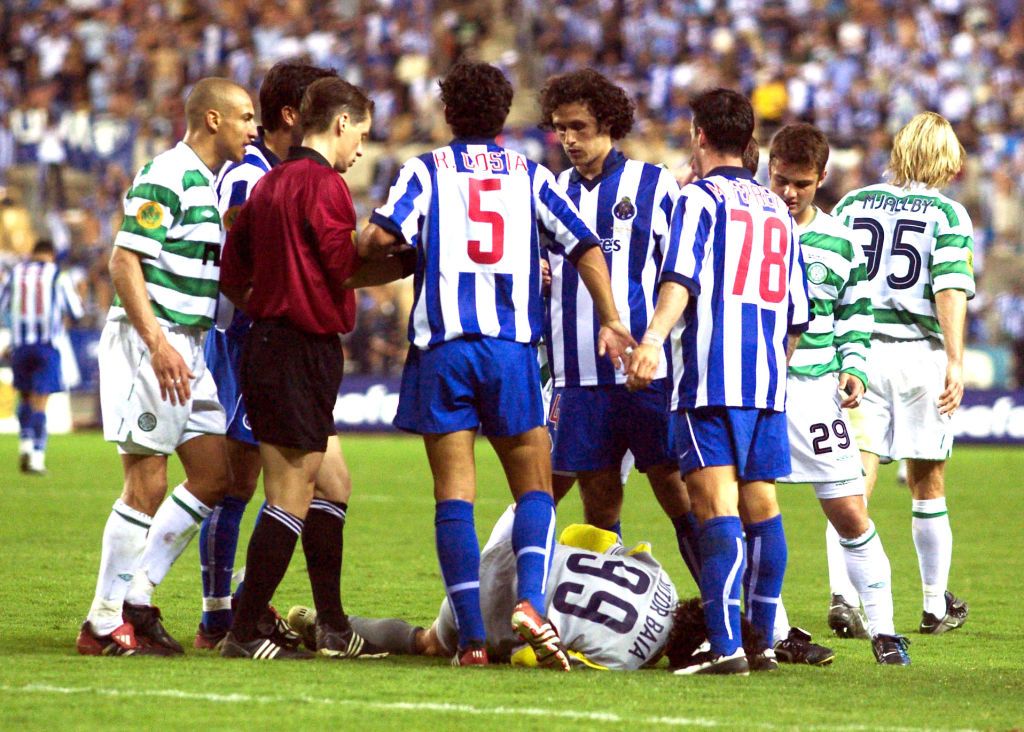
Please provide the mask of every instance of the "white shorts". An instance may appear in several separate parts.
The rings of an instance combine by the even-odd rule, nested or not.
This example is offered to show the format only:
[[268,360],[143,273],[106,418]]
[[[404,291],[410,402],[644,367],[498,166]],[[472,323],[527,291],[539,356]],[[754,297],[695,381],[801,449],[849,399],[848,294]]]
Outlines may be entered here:
[[[841,396],[838,390],[838,375],[834,373],[819,377],[789,376],[787,382],[787,420],[791,454],[792,472],[777,482],[790,483],[814,483],[819,498],[832,498],[863,493],[863,470],[857,443],[841,406]],[[848,486],[844,492],[842,485]]]
[[893,460],[907,458],[929,460],[946,460],[951,454],[954,435],[950,416],[938,414],[938,399],[945,387],[946,356],[941,344],[931,340],[889,342],[872,339],[867,362],[869,384],[860,408],[850,411],[849,417],[860,449]]
[[135,454],[170,454],[187,441],[201,434],[224,435],[226,428],[225,413],[217,398],[216,387],[203,355],[203,331],[195,328],[161,326],[171,346],[180,353],[195,377],[191,385],[191,398],[185,405],[173,405],[161,398],[160,387],[151,365],[149,352],[135,328],[128,321],[108,321],[103,329],[98,347],[101,407],[105,441],[118,443],[120,453]]

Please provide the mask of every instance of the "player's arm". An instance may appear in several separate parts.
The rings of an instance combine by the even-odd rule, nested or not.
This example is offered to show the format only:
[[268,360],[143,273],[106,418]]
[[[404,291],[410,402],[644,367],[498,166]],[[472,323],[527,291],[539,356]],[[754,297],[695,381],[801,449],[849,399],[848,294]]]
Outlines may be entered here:
[[975,285],[973,267],[973,226],[969,216],[961,204],[953,202],[951,215],[941,218],[937,228],[930,270],[936,308],[936,313],[943,336],[947,362],[944,391],[940,395],[938,405],[940,413],[952,415],[960,405],[964,392],[963,373],[963,360],[966,313],[966,301],[975,295]]
[[960,405],[964,391],[963,368],[964,336],[966,316],[967,292],[957,289],[946,289],[934,294],[938,320],[943,334],[947,363],[944,391],[940,395],[938,405],[940,413],[952,415]]
[[534,171],[533,192],[537,224],[542,233],[541,240],[547,247],[566,258],[577,270],[593,301],[601,327],[598,333],[598,356],[607,356],[618,367],[628,355],[635,343],[629,329],[621,322],[611,289],[610,275],[597,237],[580,217],[579,212],[547,168],[537,165]]
[[874,321],[867,272],[867,261],[860,243],[855,236],[851,236],[850,243],[854,251],[848,279],[839,290],[833,313],[834,321],[834,343],[840,359],[839,389],[845,396],[840,404],[844,408],[857,408],[867,386],[866,363]]
[[418,247],[420,225],[426,214],[432,192],[431,178],[421,158],[412,158],[403,165],[394,184],[389,191],[387,202],[371,214],[370,223],[360,232],[356,245],[358,255],[363,259],[382,259],[396,255],[408,246]]
[[415,270],[417,256],[416,251],[410,247],[404,247],[395,254],[379,259],[372,259],[360,258],[360,262],[354,274],[344,281],[343,286],[352,289],[386,284],[410,276]]
[[658,299],[654,314],[640,343],[633,351],[626,384],[630,390],[639,390],[647,387],[655,376],[663,351],[664,342],[688,305],[691,293],[681,282],[665,279],[659,287]]
[[161,398],[169,401],[173,405],[185,403],[191,396],[190,381],[194,376],[179,353],[171,346],[154,315],[146,288],[140,253],[115,245],[109,264],[109,271],[114,288],[131,324],[139,334],[150,354],[151,364],[161,389]]
[[65,272],[61,272],[57,278],[57,285],[60,290],[62,305],[62,311],[69,316],[74,321],[80,320],[84,314],[84,306],[77,290],[70,276]]
[[252,292],[253,274],[253,263],[251,247],[250,224],[252,206],[242,205],[235,216],[226,238],[221,257],[220,286],[221,293],[237,308],[245,313]]
[[653,378],[662,356],[664,343],[689,303],[691,295],[699,294],[699,279],[706,245],[713,230],[714,210],[706,192],[697,185],[687,185],[680,193],[675,202],[669,223],[668,244],[662,265],[661,277],[654,314],[639,345],[633,352],[627,380],[627,388],[634,390],[645,388]]
[[621,322],[612,294],[610,276],[605,259],[599,246],[590,246],[574,263],[582,280],[592,298],[601,327],[598,336],[598,356],[607,355],[616,365],[623,357],[628,355],[635,342],[627,327]]

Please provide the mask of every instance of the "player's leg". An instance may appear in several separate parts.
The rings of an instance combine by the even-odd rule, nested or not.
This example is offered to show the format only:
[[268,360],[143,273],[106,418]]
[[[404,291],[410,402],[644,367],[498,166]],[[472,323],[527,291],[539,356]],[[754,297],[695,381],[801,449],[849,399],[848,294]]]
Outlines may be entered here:
[[700,566],[699,543],[700,525],[692,509],[686,486],[675,464],[648,466],[646,473],[653,492],[659,504],[672,523],[675,531],[680,554],[695,583],[700,586]]
[[967,619],[968,606],[947,589],[952,557],[953,539],[945,496],[945,461],[910,459],[908,463],[908,483],[912,497],[912,534],[919,562],[923,596],[923,608],[920,632],[928,634],[938,634],[961,627]]
[[585,523],[614,532],[621,536],[621,525],[620,520],[623,497],[623,487],[621,482],[619,466],[599,470],[581,471],[578,475],[580,487],[580,495],[583,505],[583,514]]
[[476,491],[476,475],[474,455],[475,430],[459,430],[449,434],[424,434],[424,442],[434,482],[435,512],[435,542],[446,593],[457,621],[458,633],[457,658],[483,649],[486,636],[480,605],[479,572],[480,552],[474,521],[474,506]]
[[145,547],[152,520],[166,491],[167,456],[158,454],[121,454],[121,460],[124,472],[123,492],[114,504],[103,531],[101,557],[94,599],[77,641],[78,651],[86,655],[131,655],[146,649],[136,641],[134,628],[123,616],[125,598]]
[[815,489],[826,517],[838,533],[845,557],[847,570],[867,616],[867,632],[872,637],[880,634],[895,635],[890,563],[864,502],[859,481],[845,481],[831,484],[816,484]]
[[546,604],[546,585],[554,541],[555,519],[550,480],[550,456],[546,431],[540,426],[511,436],[490,435],[490,440],[500,459],[517,506],[512,531],[512,547],[516,556],[517,602],[512,615],[513,628],[534,648],[540,665],[570,671],[569,660],[558,633],[544,615]]
[[203,584],[203,611],[195,642],[196,648],[215,648],[230,627],[233,618],[232,607],[232,581],[241,522],[246,507],[256,490],[261,469],[259,450],[256,444],[230,438],[226,439],[226,452],[231,483],[226,496],[214,507],[212,513],[202,521],[199,538],[199,551]]
[[[781,591],[788,559],[788,551],[775,484],[767,481],[751,481],[741,484],[739,494],[740,513],[746,537],[747,560],[743,580],[747,619],[761,636],[765,648],[772,648],[784,637],[776,637],[776,615],[781,602]],[[785,626],[788,633],[788,617]]]
[[274,658],[303,658],[306,654],[283,647],[270,639],[275,629],[261,625],[260,621],[290,562],[313,496],[313,482],[323,458],[323,453],[301,448],[283,447],[265,441],[260,444],[267,504],[249,542],[246,561],[247,573],[245,591],[240,595],[231,630],[225,639],[221,652],[223,656],[259,658],[263,655]]
[[33,411],[29,401],[29,392],[20,391],[18,405],[16,409],[16,414],[19,425],[19,467],[21,472],[29,472],[29,465],[34,445],[34,438],[32,424],[32,415]]
[[30,412],[29,417],[29,424],[31,439],[31,450],[28,462],[28,472],[38,474],[46,473],[45,458],[45,452],[48,436],[46,410],[50,393],[30,392],[27,397]]
[[178,653],[182,652],[180,644],[169,635],[160,621],[160,611],[152,605],[152,596],[155,589],[163,580],[173,564],[198,532],[201,523],[224,494],[229,483],[224,436],[218,435],[198,435],[179,446],[177,451],[185,469],[186,481],[175,487],[168,500],[164,501],[154,515],[145,548],[125,600],[125,617],[134,624],[138,635],[149,639],[152,644],[164,646]]
[[552,472],[552,491],[553,499],[556,505],[565,497],[575,484],[578,477],[574,474],[569,474]]

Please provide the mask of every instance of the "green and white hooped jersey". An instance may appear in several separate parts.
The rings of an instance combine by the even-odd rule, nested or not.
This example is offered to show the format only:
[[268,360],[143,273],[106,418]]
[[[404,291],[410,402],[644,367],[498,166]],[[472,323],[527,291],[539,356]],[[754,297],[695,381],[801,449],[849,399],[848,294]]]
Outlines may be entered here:
[[[147,292],[156,318],[160,323],[208,329],[212,325],[218,296],[220,260],[223,232],[214,185],[215,176],[188,145],[180,141],[175,147],[157,156],[139,171],[124,199],[124,219],[113,244],[140,254]],[[126,320],[127,314],[116,297],[108,315],[108,321]]]
[[935,293],[947,289],[962,289],[970,299],[975,291],[973,268],[973,226],[965,208],[934,189],[915,183],[905,187],[881,184],[858,189],[846,195],[832,212],[842,223],[869,236],[865,247],[875,323],[874,334],[896,340],[942,339],[934,298]]
[[806,227],[796,227],[802,251],[813,317],[806,332],[800,337],[789,365],[789,372],[796,375],[814,377],[839,371],[852,373],[867,384],[865,363],[873,326],[871,294],[867,280],[867,261],[862,246],[866,239],[840,223],[833,217],[815,208],[815,217]]

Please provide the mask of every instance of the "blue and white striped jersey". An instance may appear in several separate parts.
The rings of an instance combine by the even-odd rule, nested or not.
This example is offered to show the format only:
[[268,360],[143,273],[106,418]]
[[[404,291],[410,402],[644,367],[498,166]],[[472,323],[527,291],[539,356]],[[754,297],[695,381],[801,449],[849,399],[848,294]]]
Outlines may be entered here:
[[[573,167],[560,174],[557,180],[580,211],[581,217],[597,235],[609,269],[613,294],[620,318],[637,341],[641,339],[653,314],[661,264],[668,247],[670,217],[680,189],[669,171],[651,164],[629,159],[614,148],[606,159],[600,177],[587,181]],[[575,268],[566,265],[564,257],[552,253],[549,257],[552,274],[551,296],[545,335],[549,361],[556,387],[624,384],[627,377],[606,358],[598,357],[596,344],[599,324],[593,301]],[[667,374],[664,360],[654,378],[662,378]]]
[[55,263],[30,260],[17,264],[12,268],[0,289],[0,312],[9,313],[12,347],[36,344],[49,344],[64,335],[64,316],[69,315],[77,320],[83,316],[83,305],[68,275],[60,271]]
[[785,204],[778,196],[756,182],[744,168],[719,167],[703,179],[684,187],[672,215],[670,245],[663,267],[662,281],[674,281],[687,287],[692,296],[684,313],[685,328],[682,333],[683,368],[673,400],[681,409],[711,406],[744,407],[785,411],[787,331],[805,331],[810,318],[806,279],[798,240],[794,236],[795,224]]
[[544,312],[540,280],[541,231],[545,236],[542,244],[574,261],[598,241],[548,169],[498,145],[494,141],[461,139],[405,162],[385,204],[374,212],[370,221],[395,234],[418,250],[414,282],[414,304],[409,323],[409,341],[421,349],[468,335],[480,335],[533,344],[542,337]]
[[[229,231],[240,209],[250,196],[255,185],[269,170],[281,161],[259,138],[253,143],[246,146],[242,161],[225,165],[222,169],[215,186],[219,209],[225,234]],[[240,335],[246,333],[252,322],[242,311],[236,311],[233,304],[221,294],[218,299],[216,320],[215,324],[218,329],[224,331],[229,330]]]

